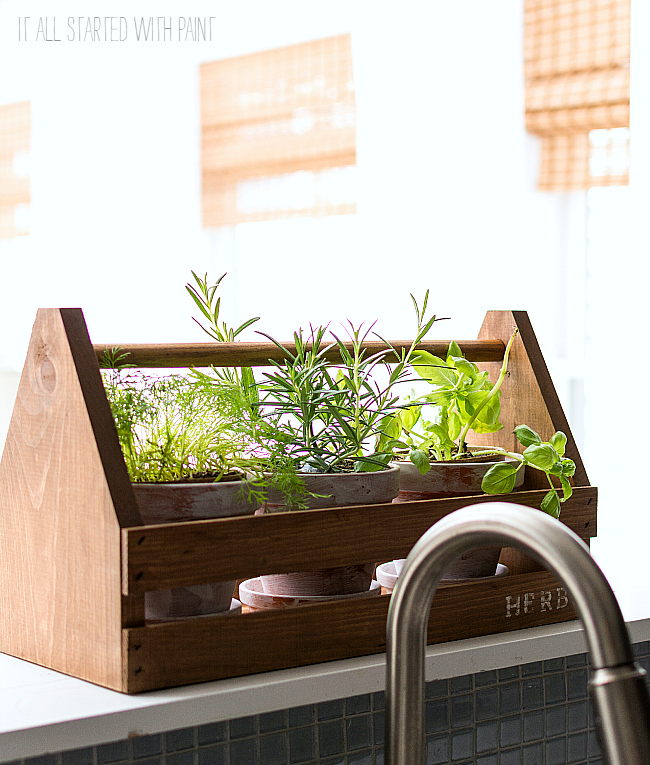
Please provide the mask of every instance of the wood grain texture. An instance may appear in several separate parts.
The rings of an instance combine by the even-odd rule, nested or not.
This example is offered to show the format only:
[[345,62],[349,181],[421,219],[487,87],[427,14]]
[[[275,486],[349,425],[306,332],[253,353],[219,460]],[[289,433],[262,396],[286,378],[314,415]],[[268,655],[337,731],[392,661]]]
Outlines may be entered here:
[[[448,513],[470,504],[492,502],[499,498],[483,496],[427,500],[416,502],[293,512],[249,517],[188,522],[171,525],[146,526],[123,530],[124,567],[123,592],[127,594],[209,582],[343,565],[365,560],[381,561],[405,557],[418,539],[431,525]],[[595,487],[577,488],[564,507],[563,521],[582,538],[595,537],[597,493]],[[529,491],[507,495],[506,500],[537,508],[545,491]]]
[[[0,650],[117,690],[140,691],[384,651],[387,598],[326,603],[278,612],[204,618],[144,626],[145,591],[375,560],[404,557],[420,536],[438,519],[464,505],[506,500],[537,508],[547,488],[534,477],[526,479],[523,491],[501,497],[477,496],[144,526],[119,447],[97,361],[104,348],[91,344],[79,309],[43,309],[38,312],[0,466],[0,610],[12,618],[0,620]],[[558,428],[569,436],[567,452],[577,465],[575,495],[563,506],[562,520],[587,541],[596,534],[597,489],[591,488],[529,322],[524,312],[490,312],[477,342],[461,343],[468,358],[483,363],[495,374],[514,323],[521,329],[511,356],[511,375],[504,384],[503,432],[488,436],[491,443],[514,449],[513,426],[525,422],[546,438]],[[574,619],[571,607],[541,609],[541,592],[554,594],[557,583],[515,551],[504,551],[512,573],[505,580],[448,587],[438,592],[429,624],[429,642],[440,642]],[[264,365],[278,350],[269,343],[133,346],[133,362],[141,366]],[[427,350],[444,356],[447,342],[422,344]],[[507,616],[506,603],[520,603],[519,614]]]
[[[230,343],[150,344],[99,344],[94,346],[95,353],[100,364],[106,351],[117,346],[130,354],[129,361],[138,367],[160,368],[222,366],[269,366],[273,360],[279,362],[286,360],[286,354],[271,342],[235,342]],[[500,361],[503,357],[505,345],[501,339],[485,339],[458,342],[467,358],[473,361]],[[428,341],[421,344],[417,347],[439,356],[446,356],[449,341]],[[385,343],[378,341],[370,341],[363,344],[369,355],[386,349]],[[411,341],[390,341],[392,346],[399,351],[410,348]],[[330,361],[340,361],[340,353],[334,348],[325,355]],[[289,350],[295,352],[295,347],[291,341],[282,344]],[[352,343],[346,343],[347,350],[352,350]]]
[[[382,652],[386,650],[385,635],[389,596],[299,606],[293,609],[252,613],[230,617],[208,617],[181,623],[168,623],[124,630],[124,643],[129,659],[126,690],[133,693],[191,683],[201,682]],[[546,571],[514,577],[495,578],[493,582],[456,585],[439,589],[435,596],[428,623],[428,644],[438,643],[537,626],[576,618],[573,607],[564,600],[565,593],[555,578]]]
[[84,392],[66,332],[63,310],[43,309],[37,313],[0,466],[0,612],[0,651],[119,690],[122,682],[120,564],[120,529],[104,472],[106,465],[98,448]]
[[[543,440],[547,440],[559,429],[567,435],[566,456],[574,460],[576,467],[574,482],[576,486],[590,486],[584,466],[528,316],[525,311],[489,311],[479,333],[479,339],[498,338],[507,343],[515,327],[520,331],[512,346],[508,368],[510,373],[502,385],[501,410],[500,420],[505,428],[497,433],[471,436],[471,444],[484,445],[492,444],[520,453],[524,450],[512,432],[517,425],[526,424],[541,435]],[[540,471],[528,470],[525,484],[526,488],[549,488],[545,476]],[[491,362],[479,366],[490,371],[490,380],[496,381],[501,363]]]
[[[487,313],[479,334],[479,339],[498,338],[507,343],[514,328],[518,328],[519,333],[512,346],[508,368],[510,373],[503,383],[500,420],[505,427],[498,433],[478,436],[472,433],[471,442],[480,445],[496,445],[521,454],[523,449],[512,432],[517,425],[526,424],[547,440],[559,429],[567,435],[566,455],[575,461],[576,471],[572,483],[577,486],[590,486],[588,477],[527,313],[523,311],[491,311]],[[508,547],[502,551],[500,561],[518,573],[538,570],[538,564],[520,551]],[[547,480],[543,472],[527,469],[524,488],[549,490]],[[500,362],[478,364],[483,369],[488,369],[492,381],[496,381],[500,367]]]

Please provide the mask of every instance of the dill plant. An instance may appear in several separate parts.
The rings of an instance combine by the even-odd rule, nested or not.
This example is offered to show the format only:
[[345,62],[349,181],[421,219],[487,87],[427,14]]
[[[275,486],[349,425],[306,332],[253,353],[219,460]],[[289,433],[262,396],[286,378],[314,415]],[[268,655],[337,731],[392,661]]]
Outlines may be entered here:
[[130,478],[135,482],[158,482],[186,480],[199,477],[203,480],[218,480],[224,477],[239,478],[249,462],[244,455],[247,444],[246,435],[239,430],[239,403],[227,386],[207,385],[201,381],[178,374],[159,376],[148,375],[128,365],[128,355],[114,349],[106,354],[103,360],[102,376]]

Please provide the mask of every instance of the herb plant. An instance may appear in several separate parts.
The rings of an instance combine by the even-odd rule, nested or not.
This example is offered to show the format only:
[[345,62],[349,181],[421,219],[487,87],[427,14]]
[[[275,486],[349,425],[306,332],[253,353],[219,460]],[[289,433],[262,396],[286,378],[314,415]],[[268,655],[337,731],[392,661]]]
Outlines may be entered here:
[[507,373],[507,365],[511,347],[517,332],[515,331],[508,342],[497,381],[493,384],[489,381],[487,372],[480,372],[477,366],[465,358],[456,342],[451,342],[445,360],[424,351],[412,352],[411,365],[420,377],[431,385],[432,390],[420,396],[408,399],[401,409],[384,425],[384,441],[390,444],[394,450],[406,453],[422,474],[429,472],[431,460],[445,461],[472,456],[468,451],[466,440],[470,430],[479,433],[498,432],[503,426],[499,423],[501,387]]
[[206,480],[215,480],[234,472],[238,478],[243,474],[236,469],[246,466],[244,455],[247,440],[238,428],[239,405],[227,386],[211,386],[179,374],[155,377],[128,366],[128,355],[114,349],[103,358],[103,379],[129,475],[134,482],[187,480],[200,475]]
[[[266,487],[273,487],[285,497],[287,509],[307,509],[309,494],[296,473],[295,461],[289,456],[286,446],[291,442],[293,435],[291,428],[282,421],[282,413],[264,408],[260,401],[260,384],[256,381],[253,369],[249,367],[219,368],[211,367],[208,372],[192,369],[191,374],[196,383],[210,389],[229,390],[232,400],[237,403],[237,421],[235,430],[245,443],[243,453],[245,460],[240,460],[240,465],[245,466],[253,480],[249,485],[262,503],[265,499]],[[192,271],[195,284],[187,284],[186,289],[208,323],[207,327],[195,318],[198,325],[216,342],[234,342],[243,331],[257,321],[259,317],[249,319],[235,329],[228,326],[220,317],[221,298],[216,295],[225,273],[213,285],[209,285],[207,274],[202,278]]]
[[[490,494],[500,494],[509,493],[513,489],[517,472],[525,466],[540,470],[545,473],[551,488],[542,500],[541,509],[554,517],[559,518],[562,503],[572,496],[572,488],[568,479],[575,474],[575,462],[564,456],[567,436],[559,430],[545,443],[536,432],[527,426],[521,425],[514,429],[515,436],[525,448],[523,454],[512,453],[502,450],[498,451],[518,461],[517,465],[501,462],[491,467],[484,477],[482,483],[482,490]],[[553,475],[560,483],[562,493],[561,497],[552,480]]]
[[[284,363],[274,362],[274,371],[266,374],[260,387],[263,393],[259,406],[262,411],[283,418],[283,438],[277,440],[274,451],[285,455],[294,462],[299,471],[330,473],[353,471],[368,472],[385,469],[392,456],[392,448],[381,440],[385,422],[399,409],[397,387],[406,377],[410,360],[415,348],[428,332],[437,317],[425,318],[428,292],[422,310],[418,312],[418,324],[416,338],[408,349],[397,350],[384,340],[386,348],[370,355],[363,347],[375,325],[365,328],[348,323],[348,343],[330,331],[331,342],[326,341],[327,327],[312,328],[306,337],[301,330],[293,334],[295,350],[287,348],[271,337],[265,334],[287,356]],[[341,359],[334,361],[328,360],[334,353]]]

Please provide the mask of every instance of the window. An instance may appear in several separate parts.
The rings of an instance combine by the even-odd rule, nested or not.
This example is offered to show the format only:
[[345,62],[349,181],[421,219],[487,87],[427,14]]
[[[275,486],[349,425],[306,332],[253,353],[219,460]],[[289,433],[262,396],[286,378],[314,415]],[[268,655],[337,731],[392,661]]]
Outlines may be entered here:
[[203,221],[205,227],[229,226],[241,223],[298,217],[317,217],[355,212],[355,100],[349,35],[341,35],[264,52],[203,64],[201,70]]
[[30,132],[31,127],[30,106],[29,101],[0,106],[0,239],[7,239],[29,233],[28,215],[30,199],[29,166]]

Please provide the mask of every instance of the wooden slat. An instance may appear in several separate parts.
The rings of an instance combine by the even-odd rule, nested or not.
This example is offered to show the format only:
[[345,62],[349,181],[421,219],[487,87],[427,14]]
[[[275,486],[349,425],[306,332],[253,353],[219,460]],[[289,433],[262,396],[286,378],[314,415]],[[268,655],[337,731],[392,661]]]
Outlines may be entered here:
[[[302,606],[280,611],[257,612],[239,616],[220,616],[128,629],[123,631],[125,651],[129,658],[126,685],[127,692],[137,692],[249,674],[383,652],[386,648],[385,635],[389,596]],[[432,644],[515,630],[575,619],[575,613],[556,579],[546,571],[521,576],[496,578],[488,583],[465,584],[439,588],[434,599],[428,624],[428,643]],[[541,593],[547,602],[542,612]]]
[[[268,366],[273,361],[281,362],[286,359],[286,354],[272,343],[236,342],[230,343],[144,344],[103,344],[93,345],[100,364],[106,350],[117,347],[130,354],[128,361],[138,367],[163,368],[219,366]],[[461,348],[468,359],[474,361],[497,361],[503,358],[505,346],[502,340],[480,340],[458,342]],[[418,348],[442,357],[446,356],[449,341],[422,342]],[[362,344],[369,354],[386,350],[386,345],[380,341],[371,341]],[[389,341],[398,352],[411,346],[411,341]],[[340,355],[334,347],[326,356],[329,360],[340,361]],[[291,341],[283,344],[290,351],[295,351],[295,347]],[[352,343],[346,343],[347,350],[352,350]]]
[[[331,509],[137,527],[123,530],[123,593],[129,594],[174,587],[321,567],[327,567],[366,561],[382,561],[406,556],[414,544],[429,527],[446,514],[469,504],[497,501],[504,498],[483,495],[478,497],[470,497]],[[563,508],[563,521],[584,539],[596,535],[596,488],[577,488]],[[538,508],[545,491],[538,490],[507,495],[507,500]]]

